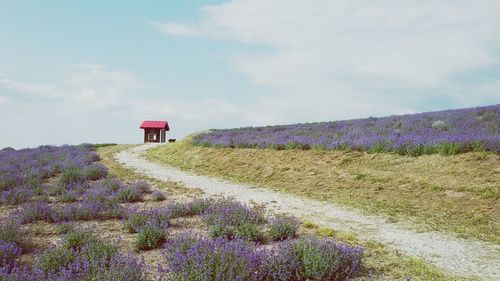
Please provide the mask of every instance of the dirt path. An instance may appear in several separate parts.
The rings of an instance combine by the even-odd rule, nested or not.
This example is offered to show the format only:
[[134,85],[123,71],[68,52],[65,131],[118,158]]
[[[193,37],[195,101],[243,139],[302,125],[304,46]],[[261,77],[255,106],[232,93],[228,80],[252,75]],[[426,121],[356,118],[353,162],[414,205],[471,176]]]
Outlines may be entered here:
[[116,155],[116,159],[126,166],[157,179],[181,182],[188,188],[200,188],[208,195],[222,194],[232,196],[241,201],[248,202],[252,200],[257,203],[265,203],[269,210],[289,213],[301,218],[306,219],[338,229],[355,233],[364,238],[378,241],[391,246],[408,255],[419,257],[435,265],[445,271],[464,276],[474,276],[486,280],[500,280],[500,246],[482,242],[468,241],[444,234],[433,232],[416,232],[386,221],[380,217],[363,215],[355,210],[328,203],[311,200],[296,196],[272,191],[272,190],[231,183],[223,180],[197,175],[174,168],[147,161],[140,155],[145,151],[155,145],[148,144],[120,152]]

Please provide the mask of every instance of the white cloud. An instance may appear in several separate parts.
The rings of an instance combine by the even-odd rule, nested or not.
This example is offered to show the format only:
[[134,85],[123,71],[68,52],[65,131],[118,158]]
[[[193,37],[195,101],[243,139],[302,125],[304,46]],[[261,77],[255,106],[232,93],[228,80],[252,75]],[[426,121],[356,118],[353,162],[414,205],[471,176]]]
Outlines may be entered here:
[[[21,147],[49,144],[92,142],[103,142],[136,143],[141,141],[141,132],[138,127],[141,120],[154,119],[167,119],[171,124],[172,132],[171,137],[181,137],[194,131],[213,127],[234,126],[246,118],[246,113],[236,106],[223,100],[205,99],[186,99],[164,95],[153,97],[150,92],[153,89],[134,74],[123,71],[109,69],[101,65],[78,64],[68,67],[67,77],[61,81],[50,84],[36,84],[12,79],[6,74],[0,77],[0,89],[6,89],[12,93],[8,96],[0,95],[0,126],[3,132],[0,141],[0,147],[8,146]],[[32,138],[27,135],[37,136]]]
[[[199,23],[186,25],[169,22],[162,24],[176,29],[162,29],[170,34],[230,39],[235,41],[271,47],[271,51],[233,56],[234,67],[256,83],[274,89],[276,93],[259,100],[253,107],[259,110],[262,120],[273,120],[279,122],[342,118],[375,114],[379,115],[413,111],[425,107],[429,101],[446,99],[450,101],[449,106],[467,106],[495,102],[500,96],[498,86],[487,95],[477,91],[485,86],[460,83],[458,76],[467,75],[477,70],[489,68],[500,68],[500,56],[498,49],[500,42],[500,2],[495,0],[461,1],[452,0],[394,1],[347,0],[341,1],[322,0],[313,2],[305,0],[234,0],[218,5],[205,6]],[[184,34],[175,30],[191,30]]]
[[172,23],[167,23],[163,24],[155,22],[151,23],[158,28],[160,30],[168,34],[183,36],[195,36],[199,35],[200,32],[198,31],[196,27],[189,26],[184,24]]
[[1,85],[10,90],[21,93],[31,95],[36,97],[45,98],[56,98],[60,96],[56,89],[55,85],[45,84],[40,84],[26,83],[12,80],[8,78],[0,78],[0,85]]

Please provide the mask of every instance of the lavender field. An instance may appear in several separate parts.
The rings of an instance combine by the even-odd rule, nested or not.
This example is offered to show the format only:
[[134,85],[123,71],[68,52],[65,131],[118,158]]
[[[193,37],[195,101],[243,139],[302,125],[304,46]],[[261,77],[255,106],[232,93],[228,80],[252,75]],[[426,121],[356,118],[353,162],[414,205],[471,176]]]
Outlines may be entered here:
[[[49,146],[21,150],[5,149],[0,151],[0,274],[0,280],[32,281],[39,280],[225,280],[342,280],[362,276],[366,270],[362,265],[364,249],[329,239],[299,234],[300,223],[296,218],[285,215],[266,215],[262,209],[252,207],[229,198],[218,198],[178,200],[167,196],[144,180],[125,182],[109,176],[107,167],[98,162],[100,158],[91,145],[53,147]],[[145,257],[156,261],[146,263]],[[103,234],[117,239],[102,238]]]
[[396,152],[403,155],[410,155],[414,156],[437,153],[449,155],[472,151],[481,151],[486,150],[500,153],[500,104],[491,106],[433,112],[378,118],[372,118],[327,122],[274,126],[216,130],[194,136],[193,140],[196,144],[204,146],[216,146],[238,148],[308,149],[345,149],[375,152]]

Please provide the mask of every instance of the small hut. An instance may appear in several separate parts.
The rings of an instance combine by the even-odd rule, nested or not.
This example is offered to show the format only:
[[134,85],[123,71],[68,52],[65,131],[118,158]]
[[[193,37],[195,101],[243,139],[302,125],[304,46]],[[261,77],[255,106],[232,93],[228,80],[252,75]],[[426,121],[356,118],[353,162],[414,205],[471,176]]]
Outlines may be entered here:
[[169,131],[169,126],[167,121],[143,121],[140,126],[140,129],[144,129],[144,143],[164,143],[166,139],[166,131]]

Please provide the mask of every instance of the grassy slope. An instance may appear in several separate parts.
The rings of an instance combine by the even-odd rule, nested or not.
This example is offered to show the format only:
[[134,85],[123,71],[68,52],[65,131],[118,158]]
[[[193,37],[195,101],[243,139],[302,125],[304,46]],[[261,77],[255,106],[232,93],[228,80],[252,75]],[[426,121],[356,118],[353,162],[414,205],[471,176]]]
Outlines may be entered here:
[[400,221],[411,224],[424,230],[436,230],[454,232],[462,237],[500,243],[500,156],[492,153],[469,153],[452,156],[429,155],[417,157],[411,157],[392,154],[369,154],[360,152],[283,150],[284,151],[254,149],[206,148],[192,145],[191,140],[187,139],[177,143],[161,146],[150,150],[148,156],[151,160],[208,175],[213,175],[234,181],[267,187],[316,199],[331,201],[359,208],[370,213],[383,214],[393,221]]
[[[374,278],[379,273],[383,275],[383,280],[404,280],[410,276],[412,280],[433,280],[454,281],[461,280],[465,281],[474,280],[473,278],[465,278],[447,274],[417,258],[405,256],[398,251],[374,241],[362,241],[354,234],[337,232],[329,228],[322,227],[310,222],[304,222],[301,229],[301,233],[305,233],[329,237],[333,237],[342,242],[354,245],[361,245],[366,249],[364,261],[365,265],[369,272],[373,272]],[[110,175],[126,180],[131,180],[144,179],[154,182],[156,186],[169,190],[169,193],[193,193],[193,189],[187,189],[173,182],[164,182],[143,175],[124,167],[114,159],[114,154],[126,149],[133,147],[133,145],[119,145],[107,147],[99,148],[98,152],[101,157],[101,162],[108,167]]]

